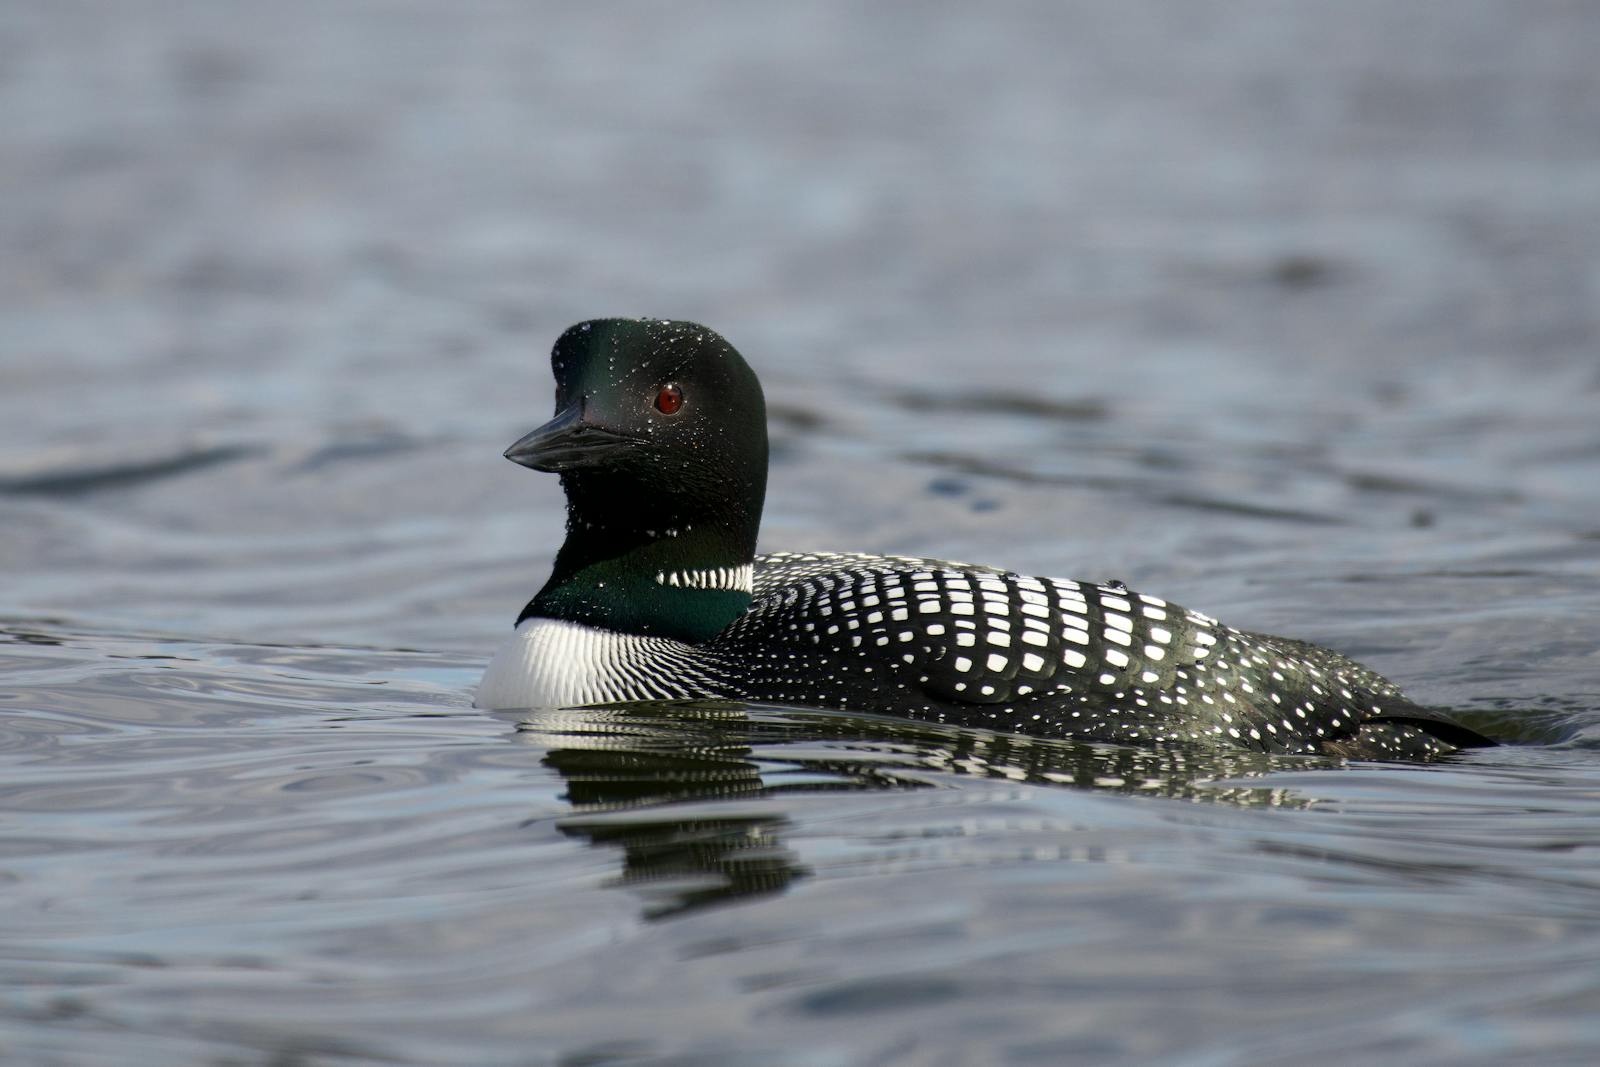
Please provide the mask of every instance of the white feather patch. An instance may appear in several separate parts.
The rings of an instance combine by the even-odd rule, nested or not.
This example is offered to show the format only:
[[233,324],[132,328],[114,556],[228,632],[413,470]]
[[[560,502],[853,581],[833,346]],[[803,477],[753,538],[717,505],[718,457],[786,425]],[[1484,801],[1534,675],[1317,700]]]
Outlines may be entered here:
[[479,708],[568,707],[627,701],[718,696],[714,680],[705,673],[704,653],[685,643],[667,638],[619,633],[563,620],[537,617],[524,620],[490,661],[473,701]]
[[658,572],[655,580],[659,584],[675,587],[730,590],[750,593],[753,585],[753,565],[747,564],[741,566],[665,572]]

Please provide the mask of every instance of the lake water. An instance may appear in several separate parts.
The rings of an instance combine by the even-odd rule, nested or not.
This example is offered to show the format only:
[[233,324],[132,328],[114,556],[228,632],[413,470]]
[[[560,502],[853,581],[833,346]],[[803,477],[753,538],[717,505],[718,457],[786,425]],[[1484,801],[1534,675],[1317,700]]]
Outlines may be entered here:
[[[1489,3],[909,5],[649,6],[63,2],[0,9],[0,16],[0,1042],[6,1064],[582,1065],[1587,1064],[1600,1060],[1600,64],[1600,11],[1584,5]],[[612,313],[696,318],[722,330],[761,373],[773,412],[774,458],[763,547],[924,554],[1129,584],[1243,625],[1334,645],[1509,744],[1424,767],[1062,744],[782,708],[717,706],[500,714],[472,709],[470,689],[560,543],[560,488],[498,455],[550,410],[549,343],[573,320]]]

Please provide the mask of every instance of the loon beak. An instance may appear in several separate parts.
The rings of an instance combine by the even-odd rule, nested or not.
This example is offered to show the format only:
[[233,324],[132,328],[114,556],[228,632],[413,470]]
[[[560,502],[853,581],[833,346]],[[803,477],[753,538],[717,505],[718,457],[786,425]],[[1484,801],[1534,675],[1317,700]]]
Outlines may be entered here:
[[588,421],[581,404],[574,404],[561,411],[550,421],[514,442],[504,453],[505,458],[532,469],[555,473],[603,465],[612,454],[634,443],[633,438]]

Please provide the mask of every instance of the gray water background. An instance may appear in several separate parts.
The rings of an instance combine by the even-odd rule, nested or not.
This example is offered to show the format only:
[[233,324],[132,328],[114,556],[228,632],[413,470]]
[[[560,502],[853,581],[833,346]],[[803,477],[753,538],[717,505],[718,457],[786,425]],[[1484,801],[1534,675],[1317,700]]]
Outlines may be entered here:
[[[1600,1058],[1600,52],[1600,8],[1558,2],[657,5],[54,2],[0,6],[0,1024],[0,1060],[25,1064],[867,1064],[1592,1063]],[[1128,583],[1243,625],[1335,645],[1515,745],[1424,768],[1050,744],[781,709],[652,709],[515,716],[473,711],[469,691],[561,539],[559,487],[498,457],[549,410],[548,344],[572,320],[614,313],[696,318],[725,332],[764,377],[776,448],[762,545],[925,554]]]

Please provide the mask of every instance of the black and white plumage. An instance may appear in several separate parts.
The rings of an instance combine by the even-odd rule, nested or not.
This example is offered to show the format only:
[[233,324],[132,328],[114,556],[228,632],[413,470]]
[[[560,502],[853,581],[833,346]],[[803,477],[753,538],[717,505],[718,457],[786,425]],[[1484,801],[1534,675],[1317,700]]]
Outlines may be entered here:
[[1264,751],[1417,759],[1491,742],[1439,713],[1413,705],[1386,679],[1335,652],[1293,640],[1239,631],[1200,613],[1112,584],[1029,577],[988,567],[926,559],[852,554],[752,554],[765,482],[766,444],[759,385],[732,347],[704,326],[655,320],[600,320],[567,330],[551,356],[560,388],[557,420],[514,445],[507,456],[561,474],[569,497],[568,536],[550,581],[524,612],[514,638],[492,661],[476,699],[484,707],[559,706],[666,698],[723,698],[850,710],[1033,735],[1130,743],[1215,742]]

